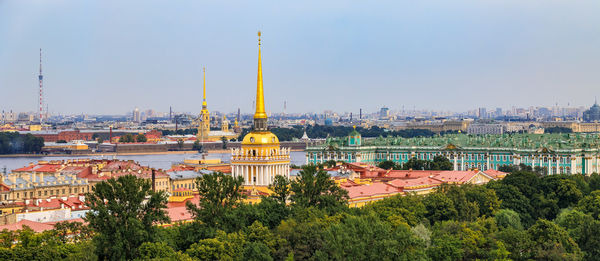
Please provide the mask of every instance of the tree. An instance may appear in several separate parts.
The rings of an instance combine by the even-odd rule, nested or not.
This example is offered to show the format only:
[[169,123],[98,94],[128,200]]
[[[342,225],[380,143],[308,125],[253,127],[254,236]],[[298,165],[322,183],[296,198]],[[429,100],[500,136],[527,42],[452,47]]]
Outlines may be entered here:
[[147,137],[143,134],[138,134],[135,139],[136,139],[136,142],[141,142],[139,143],[146,142],[147,142]]
[[458,214],[453,201],[442,192],[434,192],[434,193],[427,195],[423,201],[424,204],[427,211],[425,215],[430,222],[433,223],[446,220],[450,220],[456,218]]
[[156,259],[163,260],[161,259],[170,260],[187,260],[191,261],[193,259],[186,254],[184,254],[177,252],[166,243],[164,242],[144,242],[138,249],[138,260],[158,260]]
[[585,213],[589,214],[596,219],[600,219],[600,190],[597,190],[592,192],[591,191],[590,195],[584,197],[578,204],[577,209]]
[[218,227],[222,224],[224,214],[241,200],[244,196],[241,192],[241,188],[244,181],[242,176],[235,177],[219,172],[214,172],[216,173],[202,175],[196,179],[196,187],[201,197],[197,206],[188,201],[186,205],[189,211],[199,220],[203,221],[204,223]]
[[224,136],[222,136],[221,139],[222,145],[222,149],[227,149],[227,145],[228,141],[226,137]]
[[384,169],[388,170],[391,169],[398,169],[398,168],[397,164],[394,161],[388,160],[384,161],[383,161],[378,164],[378,167]]
[[323,165],[328,168],[332,168],[336,166],[337,162],[334,160],[329,160],[325,162],[324,161]]
[[177,142],[178,147],[181,151],[183,149],[184,145],[184,140],[182,139],[178,139]]
[[563,228],[549,221],[541,219],[539,220],[531,227],[527,231],[534,243],[532,250],[536,259],[545,260],[579,260],[582,258],[582,254],[578,246]]
[[185,253],[192,257],[201,260],[242,260],[244,247],[246,243],[245,236],[241,233],[226,233],[222,231],[218,231],[215,238],[202,239],[198,243],[194,243]]
[[86,215],[85,219],[98,235],[95,237],[96,251],[100,259],[131,259],[136,257],[138,248],[143,242],[150,241],[156,234],[155,224],[168,222],[169,219],[165,210],[168,196],[162,191],[156,192],[152,191],[150,182],[132,175],[128,175],[111,179],[96,184],[91,193],[86,193],[86,203],[91,209]]
[[124,135],[119,138],[119,142],[122,143],[131,143],[136,141],[136,137],[135,137],[131,134],[128,134]]
[[303,168],[296,180],[291,182],[291,188],[292,194],[290,198],[294,205],[304,207],[314,206],[321,209],[333,207],[347,207],[348,194],[347,191],[337,186],[333,180],[331,180],[329,174],[322,170],[317,170],[315,166],[309,165]]
[[427,161],[418,159],[414,157],[410,159],[402,165],[402,169],[407,170],[411,169],[416,170],[429,170],[429,165]]
[[519,215],[519,214],[512,210],[508,209],[502,209],[497,212],[496,211],[495,217],[498,227],[503,228],[512,228],[518,230],[524,229],[523,228]]
[[433,165],[431,169],[434,170],[451,170],[453,169],[453,165],[449,160],[449,159],[444,156],[440,155],[438,155],[434,157],[432,164]]
[[290,195],[290,182],[288,178],[284,176],[280,175],[276,175],[273,182],[269,187],[269,189],[274,193],[270,196],[279,202],[285,205]]
[[192,149],[197,151],[200,152],[201,152],[203,148],[202,147],[202,146],[198,140],[194,141]]
[[425,242],[413,234],[408,225],[394,227],[389,224],[378,219],[374,213],[363,216],[348,216],[339,222],[334,223],[322,232],[322,237],[325,243],[319,251],[320,257],[329,260],[428,260],[424,250]]

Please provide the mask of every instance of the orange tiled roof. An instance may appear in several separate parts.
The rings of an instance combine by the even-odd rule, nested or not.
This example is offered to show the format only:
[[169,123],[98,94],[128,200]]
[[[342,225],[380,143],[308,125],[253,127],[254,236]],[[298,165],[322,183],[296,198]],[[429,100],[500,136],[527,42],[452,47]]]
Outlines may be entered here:
[[26,226],[30,228],[36,232],[42,232],[44,231],[53,229],[53,225],[27,220],[24,219],[14,224],[2,225],[0,225],[0,231],[6,229],[10,231],[14,231],[18,230],[23,229],[23,226]]
[[342,188],[348,191],[348,195],[350,199],[373,196],[378,195],[384,195],[398,193],[402,191],[395,187],[385,183],[371,183],[373,184],[368,184],[357,186],[344,187]]
[[491,177],[495,179],[501,178],[506,176],[508,173],[492,169],[488,169],[490,170],[482,171],[486,174]]
[[427,177],[419,177],[421,178],[409,179],[395,179],[387,183],[395,187],[399,188],[403,188],[404,190],[409,189],[416,189],[422,187],[433,187],[441,185],[442,183],[444,183],[439,180],[433,178]]
[[480,172],[477,171],[443,171],[433,177],[433,178],[442,181],[442,182],[457,183],[461,184],[466,182],[472,178]]
[[192,220],[193,218],[192,214],[188,211],[186,207],[173,207],[171,208],[167,208],[166,210],[171,222],[176,222],[183,221]]

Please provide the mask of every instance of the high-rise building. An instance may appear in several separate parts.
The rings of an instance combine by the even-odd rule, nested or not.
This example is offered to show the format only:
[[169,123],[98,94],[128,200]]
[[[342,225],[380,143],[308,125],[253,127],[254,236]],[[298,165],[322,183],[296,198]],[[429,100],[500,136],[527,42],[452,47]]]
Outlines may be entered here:
[[133,117],[133,122],[140,123],[141,121],[141,114],[138,108],[136,107],[133,112],[132,119]]
[[290,166],[290,148],[281,148],[278,137],[268,130],[267,122],[268,118],[265,108],[262,71],[260,41],[261,32],[258,33],[259,39],[258,66],[257,81],[256,107],[252,131],[244,137],[240,149],[232,149],[232,156],[231,161],[232,175],[236,177],[240,176],[244,178],[244,185],[251,185],[266,186],[272,183],[276,176],[280,175],[289,178]]

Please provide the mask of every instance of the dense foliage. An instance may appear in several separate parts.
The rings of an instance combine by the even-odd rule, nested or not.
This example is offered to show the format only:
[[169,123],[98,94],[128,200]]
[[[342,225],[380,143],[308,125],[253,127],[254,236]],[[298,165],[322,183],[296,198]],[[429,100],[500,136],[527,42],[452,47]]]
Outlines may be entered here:
[[44,144],[44,139],[40,137],[36,137],[30,134],[20,134],[16,132],[0,132],[0,154],[7,154],[30,153],[40,153]]
[[130,134],[125,134],[127,135],[124,135],[119,138],[119,142],[124,143],[142,142],[146,142],[147,141],[147,137],[143,134],[134,135]]
[[453,164],[444,156],[439,155],[435,156],[433,160],[421,160],[413,157],[406,162],[402,164],[389,160],[383,161],[378,164],[378,167],[385,169],[406,170],[411,170],[409,169],[418,170],[453,170]]
[[169,130],[163,129],[159,130],[161,131],[163,136],[172,135],[195,135],[198,133],[198,129],[196,128],[190,128],[186,129],[178,129],[177,131],[173,130]]
[[[600,252],[600,176],[563,175],[541,176],[531,171],[516,171],[500,181],[493,181],[486,185],[445,185],[427,195],[415,195],[397,196],[374,202],[358,209],[346,207],[347,195],[333,185],[326,173],[313,167],[303,168],[300,178],[291,181],[279,176],[271,187],[275,194],[254,205],[243,203],[239,188],[242,180],[222,174],[206,175],[197,180],[197,184],[204,198],[197,206],[189,205],[197,221],[166,227],[139,225],[131,236],[112,239],[111,248],[119,248],[127,241],[136,243],[129,254],[120,252],[99,257],[111,259],[164,260],[597,260]],[[117,230],[103,230],[90,220],[90,226],[95,233],[91,234],[80,226],[68,229],[82,231],[79,237],[66,237],[65,226],[58,226],[56,230],[35,234],[28,230],[0,233],[0,259],[17,260],[50,260],[58,259],[77,260],[94,260],[98,258],[94,253],[108,253],[97,248],[104,246],[94,243]],[[124,209],[132,207],[132,201],[118,201],[108,200],[105,207]],[[132,198],[129,192],[117,193],[116,181],[111,181],[110,191],[119,197]],[[124,191],[146,191],[144,183],[136,190],[133,185]],[[105,187],[88,196],[102,198]],[[137,218],[128,218],[120,223],[124,226]],[[113,224],[112,218],[96,219]],[[139,222],[157,219],[138,217]]]

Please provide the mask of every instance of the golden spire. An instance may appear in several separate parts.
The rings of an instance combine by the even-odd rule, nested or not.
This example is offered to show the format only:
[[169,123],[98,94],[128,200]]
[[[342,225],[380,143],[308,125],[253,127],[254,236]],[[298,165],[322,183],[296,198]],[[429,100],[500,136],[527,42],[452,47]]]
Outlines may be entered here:
[[261,53],[261,48],[260,50],[261,42],[261,33],[262,32],[258,31],[258,43],[259,47],[258,58],[258,65],[257,86],[256,109],[254,117],[255,119],[260,118],[267,118],[267,115],[265,111],[264,97],[263,86],[262,72]]
[[205,67],[203,67],[203,100],[202,105],[204,110],[205,109],[207,108],[206,97],[206,90],[205,73]]

